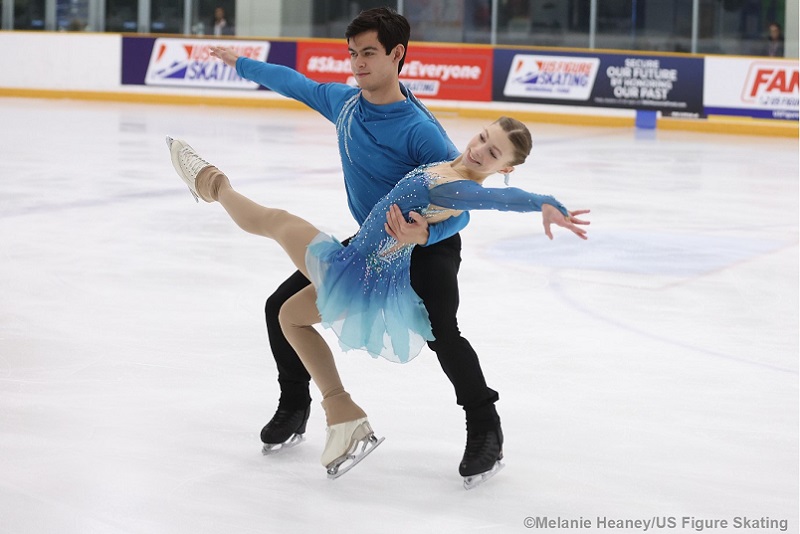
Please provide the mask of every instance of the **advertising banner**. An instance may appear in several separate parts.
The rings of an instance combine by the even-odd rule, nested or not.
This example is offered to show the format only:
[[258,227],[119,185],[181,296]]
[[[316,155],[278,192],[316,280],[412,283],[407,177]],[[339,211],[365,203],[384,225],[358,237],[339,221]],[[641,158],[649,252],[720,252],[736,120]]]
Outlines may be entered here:
[[[490,101],[492,94],[492,50],[486,47],[428,46],[412,44],[399,79],[419,97],[441,99],[476,101]],[[297,52],[297,70],[310,78],[320,82],[337,82],[357,86],[356,82],[352,74],[348,51],[345,42],[299,41]]]
[[345,83],[355,86],[355,81],[352,74],[349,55],[345,40],[335,42],[317,41],[298,41],[296,63],[298,72],[320,83],[328,83],[332,82]]
[[222,88],[254,90],[259,88],[258,84],[247,81],[237,75],[235,69],[210,56],[210,46],[224,46],[233,48],[239,55],[255,59],[295,67],[296,43],[262,41],[194,39],[190,38],[155,38],[123,37],[122,50],[122,84],[206,88]]
[[493,98],[498,101],[506,101],[638,109],[660,111],[667,116],[701,117],[703,112],[702,98],[703,58],[622,54],[558,53],[500,49],[495,51]]
[[798,120],[800,105],[800,71],[797,61],[767,59],[708,57],[705,61],[704,100],[705,114],[733,115],[786,120]]
[[413,45],[400,76],[401,80],[419,97],[453,100],[476,101],[492,101],[492,76],[493,52],[490,48],[427,46]]

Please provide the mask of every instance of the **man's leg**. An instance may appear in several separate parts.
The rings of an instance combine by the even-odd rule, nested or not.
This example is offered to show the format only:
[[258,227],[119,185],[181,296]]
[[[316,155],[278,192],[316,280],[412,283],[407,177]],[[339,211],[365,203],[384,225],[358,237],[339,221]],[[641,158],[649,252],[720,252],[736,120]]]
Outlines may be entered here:
[[455,236],[429,247],[416,247],[412,255],[411,272],[411,283],[413,288],[422,299],[429,314],[435,340],[428,345],[435,352],[444,371],[454,386],[457,402],[465,409],[467,425],[467,446],[459,470],[464,477],[487,471],[502,457],[502,434],[499,417],[494,406],[499,394],[487,386],[477,355],[467,340],[461,336],[456,317],[459,301],[457,274],[460,264],[460,235]]
[[310,376],[299,357],[283,333],[279,319],[281,309],[284,303],[311,283],[301,272],[297,271],[280,285],[277,289],[266,301],[265,314],[268,337],[273,357],[277,366],[280,395],[277,409],[273,417],[262,430],[261,439],[264,444],[264,453],[269,452],[284,442],[297,440],[304,434],[310,411],[311,399],[309,389]]
[[310,377],[304,365],[284,334],[279,321],[280,309],[287,300],[311,283],[301,272],[297,271],[284,281],[266,301],[265,312],[268,337],[273,356],[276,362],[281,393],[281,404],[286,404],[296,408],[304,408],[310,404],[309,385]]

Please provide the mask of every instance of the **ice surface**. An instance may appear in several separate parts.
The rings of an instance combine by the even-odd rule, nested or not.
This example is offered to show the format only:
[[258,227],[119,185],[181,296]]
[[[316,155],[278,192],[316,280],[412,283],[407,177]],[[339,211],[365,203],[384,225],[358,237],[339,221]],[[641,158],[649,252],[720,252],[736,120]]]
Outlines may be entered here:
[[[184,138],[228,174],[239,190],[262,203],[290,209],[343,239],[357,228],[347,210],[332,125],[312,112],[0,99],[0,391],[0,533],[86,533],[525,532],[525,517],[643,519],[663,516],[720,519],[763,517],[789,520],[789,533],[798,529],[798,149],[797,140],[663,131],[640,137],[633,129],[583,128],[533,123],[534,154],[512,177],[512,185],[556,196],[570,208],[592,208],[589,242],[558,230],[552,243],[543,236],[538,214],[474,213],[464,236],[459,325],[480,356],[489,385],[499,391],[506,469],[481,487],[467,493],[457,472],[465,440],[464,418],[450,385],[430,350],[403,367],[357,353],[335,354],[345,383],[386,443],[347,476],[331,482],[319,462],[326,434],[317,390],[305,443],[276,456],[262,456],[259,432],[275,409],[279,389],[262,318],[265,298],[293,269],[274,243],[240,232],[217,205],[196,204],[171,168],[164,136]],[[442,122],[460,147],[487,121],[445,117]]]

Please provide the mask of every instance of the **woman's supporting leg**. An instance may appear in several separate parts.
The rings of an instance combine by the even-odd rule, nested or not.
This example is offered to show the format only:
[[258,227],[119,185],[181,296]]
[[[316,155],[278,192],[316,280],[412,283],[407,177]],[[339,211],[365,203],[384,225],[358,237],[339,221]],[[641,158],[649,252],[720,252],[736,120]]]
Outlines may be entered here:
[[[365,413],[351,398],[342,385],[332,354],[327,344],[312,325],[320,321],[316,305],[316,293],[312,285],[293,295],[281,308],[279,319],[284,334],[299,356],[323,396],[322,405],[326,414],[327,428],[326,445],[321,457],[321,463],[328,471],[329,477],[335,478],[350,469],[383,441],[376,438]],[[348,460],[352,461],[349,466],[341,468]]]
[[322,405],[325,411],[327,424],[329,426],[366,417],[366,413],[352,400],[344,388],[337,370],[332,352],[325,341],[312,325],[319,322],[319,313],[316,307],[316,293],[313,286],[308,286],[286,301],[281,308],[279,319],[285,336],[297,353],[322,395]]

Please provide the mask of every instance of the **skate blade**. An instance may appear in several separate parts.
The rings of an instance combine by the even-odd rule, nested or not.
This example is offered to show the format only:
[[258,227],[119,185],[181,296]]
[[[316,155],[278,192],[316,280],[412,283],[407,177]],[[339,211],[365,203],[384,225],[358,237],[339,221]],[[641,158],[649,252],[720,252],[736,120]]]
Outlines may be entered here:
[[485,472],[470,476],[464,477],[464,488],[467,490],[473,489],[487,481],[500,471],[505,466],[499,459],[490,470]]
[[374,434],[370,434],[365,440],[361,440],[355,445],[354,450],[341,459],[333,462],[327,469],[328,479],[333,480],[338,478],[346,473],[360,462],[385,440],[385,437],[377,438]]
[[294,434],[283,443],[271,444],[264,444],[262,448],[262,453],[264,456],[273,455],[285,450],[296,446],[306,440],[302,434]]

